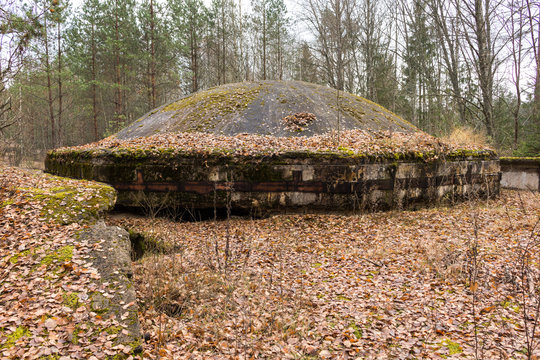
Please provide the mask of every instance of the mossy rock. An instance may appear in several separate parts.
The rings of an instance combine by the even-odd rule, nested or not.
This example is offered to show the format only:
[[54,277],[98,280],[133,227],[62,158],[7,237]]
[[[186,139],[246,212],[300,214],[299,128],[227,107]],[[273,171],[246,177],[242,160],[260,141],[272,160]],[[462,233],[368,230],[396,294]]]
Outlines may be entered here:
[[23,188],[21,189],[29,199],[38,203],[41,208],[40,212],[43,219],[61,224],[68,224],[77,222],[82,223],[94,223],[99,217],[103,213],[110,210],[114,207],[116,200],[116,190],[108,185],[98,183],[84,182],[78,184],[74,184],[67,179],[65,184],[51,189],[29,188]]

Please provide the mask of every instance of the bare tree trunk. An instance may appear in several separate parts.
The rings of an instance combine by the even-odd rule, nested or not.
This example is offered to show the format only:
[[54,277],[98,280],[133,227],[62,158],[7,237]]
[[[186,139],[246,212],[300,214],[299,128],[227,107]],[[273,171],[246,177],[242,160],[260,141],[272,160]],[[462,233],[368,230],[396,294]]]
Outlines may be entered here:
[[[152,110],[152,99],[151,78],[151,61],[149,61],[145,64],[146,66],[145,81],[146,81],[145,85],[146,91],[148,108]],[[145,49],[146,51],[150,52],[150,41],[149,37],[145,34],[144,40],[146,45]]]
[[[215,55],[216,60],[215,69],[216,69],[218,85],[221,85],[222,83],[221,58],[222,54],[221,53],[221,45],[219,39],[221,38],[220,31],[221,30],[219,26],[216,26],[215,29],[216,33],[213,37],[215,40]],[[224,25],[223,24],[219,22],[216,24],[221,24],[222,27]]]
[[337,37],[337,57],[336,62],[337,90],[344,90],[344,81],[343,77],[344,73],[344,67],[343,54],[344,50],[343,37],[338,35],[342,34],[342,14],[343,10],[342,7],[341,0],[335,0],[336,17]]
[[53,105],[52,85],[51,76],[51,69],[49,53],[49,46],[48,31],[47,20],[44,16],[43,27],[44,33],[45,57],[45,61],[47,80],[48,105],[49,115],[49,120],[51,128],[51,145],[53,148],[56,147],[56,132],[55,119]]
[[197,47],[198,45],[195,33],[195,26],[193,17],[191,14],[190,33],[190,52],[191,60],[192,82],[192,93],[198,91],[198,58]]
[[373,32],[374,24],[372,3],[371,0],[367,0],[364,2],[366,19],[365,20],[364,37],[364,44],[363,49],[365,61],[365,70],[364,70],[366,82],[365,86],[366,90],[366,94],[369,99],[376,101],[375,91],[374,86],[374,75],[375,73],[373,67],[374,62],[373,59],[374,52],[373,45]]
[[465,119],[466,110],[465,101],[463,97],[459,79],[459,50],[460,44],[455,17],[448,14],[449,10],[444,6],[449,4],[442,0],[435,0],[427,3],[431,4],[431,11],[437,33],[441,46],[443,58],[452,89],[453,96],[457,107],[461,124],[465,124],[466,118]]
[[96,82],[97,78],[96,69],[96,54],[95,31],[95,25],[96,24],[92,23],[91,32],[91,50],[92,54],[91,59],[92,83],[91,89],[92,95],[92,104],[94,136],[95,141],[99,140],[98,131],[98,122],[97,99],[97,87]]
[[[513,70],[514,83],[516,92],[516,105],[513,110],[514,124],[514,131],[513,146],[515,150],[518,144],[519,134],[519,117],[521,105],[521,92],[520,81],[521,73],[522,51],[523,23],[523,7],[521,3],[516,4],[516,0],[512,0],[510,4],[511,17],[510,20],[511,29],[510,30],[512,46]],[[514,16],[514,11],[517,11],[518,17],[518,21],[517,25]]]
[[225,2],[224,0],[222,6],[221,10],[222,34],[222,62],[221,69],[223,82],[225,85],[226,81],[226,64],[225,60],[226,54],[226,45],[225,40],[226,40],[225,19]]
[[333,0],[329,2],[322,0],[307,0],[305,4],[306,18],[316,37],[318,50],[323,61],[322,68],[327,77],[328,84],[336,89],[343,90],[345,83],[344,79],[345,69],[349,60],[354,58],[354,39],[358,38],[358,33],[356,29],[350,29],[345,25],[350,24],[350,19],[356,8],[356,0]]
[[122,124],[123,120],[123,103],[122,84],[120,64],[120,53],[119,44],[120,38],[119,33],[119,29],[118,6],[118,0],[115,0],[115,38],[114,55],[115,59],[114,63],[115,73],[115,79],[116,87],[115,91],[116,95],[115,108],[115,126],[116,130],[119,130]]
[[536,26],[537,28],[535,33],[535,26],[534,22],[535,18],[532,10],[532,6],[537,5],[540,9],[540,4],[536,3],[530,3],[530,0],[526,0],[527,9],[530,28],[531,41],[534,58],[536,67],[535,80],[533,104],[533,116],[536,123],[537,128],[540,129],[540,21],[536,19],[537,23]]
[[283,57],[281,35],[281,19],[278,20],[277,39],[277,50],[278,62],[279,70],[278,68],[279,76],[279,80],[283,80]]
[[[396,15],[395,19],[396,23],[395,25],[394,44],[394,48],[393,69],[393,73],[394,79],[397,83],[398,75],[398,27],[397,23],[398,19]],[[398,89],[395,87],[394,93],[392,97],[392,104],[391,111],[395,111],[396,107],[396,102]]]
[[474,0],[474,3],[464,2],[467,15],[459,11],[459,15],[463,23],[472,30],[474,37],[465,29],[465,38],[469,46],[476,71],[481,92],[480,106],[483,116],[483,120],[488,136],[494,138],[493,115],[493,94],[494,68],[494,55],[492,49],[493,45],[491,35],[491,20],[490,15],[493,14],[493,10],[490,6],[490,0]]
[[61,23],[60,18],[57,25],[57,54],[58,60],[57,58],[58,64],[57,70],[58,72],[57,76],[58,90],[58,105],[57,128],[57,138],[60,145],[62,144],[62,123],[61,119],[63,110],[63,103],[62,80],[62,64],[61,31]]
[[150,49],[151,61],[150,65],[151,89],[151,107],[152,109],[156,107],[156,67],[155,44],[155,24],[154,9],[153,0],[150,0]]
[[483,0],[487,3],[484,10],[482,0],[475,0],[475,13],[476,31],[478,46],[478,60],[479,80],[482,93],[482,110],[484,115],[484,119],[488,136],[493,137],[494,133],[493,124],[493,106],[492,102],[493,98],[493,82],[492,63],[490,47],[490,20],[487,14],[489,11],[489,0]]
[[267,1],[263,0],[263,13],[262,11],[263,19],[263,29],[262,27],[263,34],[263,56],[262,60],[263,74],[263,80],[266,80],[267,75],[266,74],[266,48],[267,42],[266,37],[267,33],[266,24],[266,2]]

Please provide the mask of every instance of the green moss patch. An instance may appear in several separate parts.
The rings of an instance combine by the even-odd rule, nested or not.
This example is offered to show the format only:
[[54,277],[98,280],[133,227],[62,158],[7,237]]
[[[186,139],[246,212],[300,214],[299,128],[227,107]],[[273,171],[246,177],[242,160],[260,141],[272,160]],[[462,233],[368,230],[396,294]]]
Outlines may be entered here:
[[29,199],[38,203],[41,208],[41,216],[47,220],[55,222],[64,225],[76,222],[91,223],[97,220],[100,214],[112,208],[116,199],[116,192],[113,188],[103,184],[85,184],[82,186],[69,185],[56,187],[50,189],[28,188],[23,189]]
[[25,250],[13,256],[9,259],[10,263],[15,264],[17,263],[20,257],[23,257],[28,255],[29,253],[30,255],[30,250]]
[[81,329],[79,325],[77,325],[74,330],[71,336],[71,343],[75,345],[77,345],[79,342],[79,334],[81,331]]
[[78,308],[80,305],[79,297],[77,293],[69,292],[67,292],[62,294],[63,302],[63,304],[70,308],[74,310]]
[[6,200],[5,200],[0,203],[0,208],[7,207],[5,206],[13,205],[15,203],[14,200],[10,199]]
[[26,327],[18,326],[15,331],[10,334],[8,334],[7,338],[3,344],[0,344],[0,349],[5,349],[13,347],[16,343],[19,340],[24,337],[31,337],[31,333]]
[[73,253],[74,247],[70,245],[69,245],[62,247],[55,251],[46,255],[41,261],[40,264],[43,265],[50,265],[56,262],[60,263],[61,262],[66,262],[71,260],[73,256]]
[[234,86],[213,88],[205,91],[201,91],[165,106],[161,111],[164,112],[175,112],[174,117],[179,118],[182,125],[194,130],[199,131],[211,129],[216,126],[216,120],[228,114],[235,113],[246,109],[249,104],[256,99],[264,85],[260,84],[256,86],[238,85]]
[[447,348],[448,350],[449,355],[455,355],[463,352],[463,350],[461,346],[457,343],[449,339],[444,339],[441,344]]

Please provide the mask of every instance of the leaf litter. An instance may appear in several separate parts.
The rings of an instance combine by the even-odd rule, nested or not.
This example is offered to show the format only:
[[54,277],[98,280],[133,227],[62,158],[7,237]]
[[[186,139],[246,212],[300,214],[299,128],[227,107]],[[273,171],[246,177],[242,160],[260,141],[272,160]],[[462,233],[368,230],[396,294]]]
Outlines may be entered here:
[[[111,216],[109,222],[143,234],[149,243],[147,254],[135,263],[135,285],[142,310],[141,323],[147,340],[145,356],[149,358],[233,359],[270,358],[310,359],[321,358],[344,359],[412,359],[475,358],[475,352],[486,358],[524,358],[527,351],[523,317],[523,309],[529,309],[527,322],[536,321],[534,294],[527,300],[521,299],[519,275],[520,254],[525,244],[539,240],[540,195],[533,193],[504,190],[497,200],[476,200],[448,207],[366,214],[299,214],[277,215],[258,220],[236,218],[220,221],[176,222],[162,218],[150,219],[132,216]],[[477,254],[476,268],[472,268],[471,254],[474,248]],[[537,252],[531,259],[537,265],[540,257]],[[472,284],[471,276],[477,274]]]
[[[451,207],[367,214],[286,214],[255,220],[236,218],[222,221],[174,222],[169,220],[111,216],[108,221],[144,234],[148,242],[146,256],[135,262],[135,281],[145,342],[144,358],[200,359],[289,358],[377,359],[382,358],[473,358],[478,350],[484,358],[527,358],[526,330],[539,319],[535,310],[536,282],[540,255],[528,245],[538,243],[539,194],[504,190],[497,200],[468,202]],[[76,240],[76,235],[88,225],[76,223],[63,224],[43,216],[43,203],[29,194],[34,187],[49,193],[66,183],[82,187],[86,182],[58,178],[13,168],[1,167],[0,180],[0,357],[13,358],[100,359],[123,353],[129,359],[132,348],[125,344],[114,344],[116,322],[93,312],[89,299],[94,290],[111,297],[87,255],[91,250],[90,245]],[[524,282],[519,267],[524,249],[528,249],[533,270]],[[474,249],[478,258],[477,269],[471,269],[471,253]],[[84,190],[80,197],[92,197],[92,190]]]
[[91,153],[146,150],[151,154],[159,155],[165,150],[172,150],[173,154],[184,153],[201,154],[205,155],[214,154],[230,156],[269,156],[289,153],[308,152],[332,153],[376,157],[386,157],[398,154],[405,156],[415,156],[421,153],[423,159],[435,159],[448,155],[459,154],[465,150],[475,151],[488,156],[494,155],[494,151],[481,146],[470,144],[459,144],[437,138],[421,132],[409,133],[382,131],[347,130],[339,132],[330,132],[322,135],[285,137],[281,137],[269,135],[241,134],[234,136],[217,135],[199,132],[158,134],[146,137],[124,140],[112,136],[95,143],[74,147],[55,149],[55,153],[63,153],[75,151],[83,151]]
[[109,296],[109,288],[98,281],[99,275],[89,255],[99,244],[82,241],[77,236],[92,223],[88,217],[84,221],[70,222],[47,215],[59,208],[49,208],[48,198],[65,188],[75,189],[77,208],[69,208],[70,204],[55,204],[69,211],[86,211],[90,213],[95,210],[94,200],[103,187],[91,182],[65,179],[37,172],[8,167],[0,164],[0,359],[105,359],[121,353],[126,346],[113,342],[117,335],[110,330],[121,326],[115,319],[103,317],[92,309],[91,299],[94,293],[100,293],[104,296]]

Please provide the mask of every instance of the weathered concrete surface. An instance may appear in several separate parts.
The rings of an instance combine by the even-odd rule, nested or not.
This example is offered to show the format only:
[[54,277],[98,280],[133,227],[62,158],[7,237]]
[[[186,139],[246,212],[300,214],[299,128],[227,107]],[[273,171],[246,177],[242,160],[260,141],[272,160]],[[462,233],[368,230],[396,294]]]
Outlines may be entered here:
[[[252,134],[284,136],[309,136],[326,133],[334,129],[346,130],[350,129],[379,130],[386,130],[404,132],[414,132],[419,131],[415,126],[379,105],[358,96],[344,92],[340,92],[338,105],[336,89],[299,81],[259,81],[228,84],[196,93],[153,110],[142,117],[115,135],[120,139],[129,139],[162,133],[198,131],[217,134],[234,135],[245,133]],[[305,112],[315,115],[315,120],[300,131],[288,128],[283,118]]]
[[[116,344],[130,345],[134,354],[142,352],[141,336],[135,290],[132,285],[131,246],[128,233],[119,227],[106,226],[104,222],[100,221],[82,233],[80,239],[94,245],[94,250],[89,254],[94,267],[98,270],[100,289],[91,294],[91,309],[105,319],[112,317],[118,321],[123,329],[117,329],[117,336],[114,340]],[[122,331],[124,328],[127,332]]]
[[502,173],[501,182],[501,186],[505,188],[518,189],[539,190],[539,183],[540,175],[537,173],[521,171],[515,171],[507,171]]
[[301,154],[277,156],[270,158],[252,158],[234,159],[217,156],[213,157],[181,156],[165,161],[161,158],[118,159],[105,157],[81,159],[75,158],[68,161],[66,154],[61,157],[50,157],[46,166],[50,172],[71,177],[82,177],[109,183],[119,191],[118,204],[130,206],[142,206],[154,203],[163,206],[194,208],[225,207],[229,200],[234,208],[266,211],[299,208],[338,210],[407,208],[440,202],[452,202],[467,198],[496,196],[499,192],[500,171],[498,159],[467,157],[427,162],[420,160],[382,160],[375,162],[364,158],[344,157],[325,154]]
[[505,188],[540,191],[540,158],[526,158],[522,159],[518,158],[501,158],[501,169],[502,173],[501,182],[501,186]]

